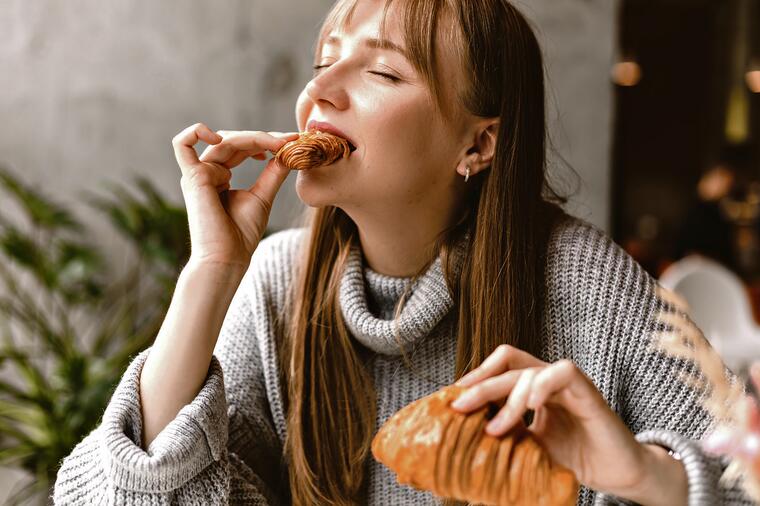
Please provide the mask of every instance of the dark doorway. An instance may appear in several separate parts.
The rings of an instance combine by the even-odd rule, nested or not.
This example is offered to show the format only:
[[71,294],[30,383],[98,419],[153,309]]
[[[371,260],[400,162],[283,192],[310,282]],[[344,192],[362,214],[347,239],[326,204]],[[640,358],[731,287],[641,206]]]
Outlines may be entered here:
[[729,257],[718,259],[748,279],[757,276],[759,267],[742,264],[741,240],[732,224],[723,231],[708,218],[701,225],[697,205],[697,185],[704,174],[720,164],[730,164],[737,177],[730,196],[736,200],[747,199],[753,183],[760,189],[760,93],[753,93],[746,75],[760,57],[760,11],[757,0],[623,0],[620,9],[620,60],[633,62],[641,71],[641,78],[616,86],[615,127],[613,153],[612,206],[613,236],[654,276],[689,248],[689,240],[699,240],[712,234],[729,233],[714,241],[719,249],[721,241],[728,242],[720,253]]

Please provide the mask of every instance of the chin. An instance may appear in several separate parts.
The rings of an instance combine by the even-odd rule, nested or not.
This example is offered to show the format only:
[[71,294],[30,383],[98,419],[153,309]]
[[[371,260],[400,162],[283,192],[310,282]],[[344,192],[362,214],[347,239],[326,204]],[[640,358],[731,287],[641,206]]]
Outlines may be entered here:
[[337,192],[335,191],[334,182],[324,178],[317,172],[308,173],[311,169],[298,172],[295,185],[296,192],[300,200],[306,205],[310,207],[323,207],[333,205],[337,205]]

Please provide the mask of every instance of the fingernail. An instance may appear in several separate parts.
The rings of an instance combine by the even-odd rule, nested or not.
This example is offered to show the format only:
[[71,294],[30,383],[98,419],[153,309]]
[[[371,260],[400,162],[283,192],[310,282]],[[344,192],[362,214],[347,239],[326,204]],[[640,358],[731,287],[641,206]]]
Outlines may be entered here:
[[466,392],[453,401],[450,405],[455,409],[465,409],[472,399],[472,395]]
[[451,403],[451,407],[455,409],[464,409],[466,405],[465,401],[464,401],[460,398],[458,398]]
[[473,376],[472,376],[470,372],[459,379],[455,384],[458,386],[470,386],[469,383],[470,383]]
[[489,422],[486,427],[487,432],[492,435],[497,435],[501,432],[503,425],[503,417],[496,417]]

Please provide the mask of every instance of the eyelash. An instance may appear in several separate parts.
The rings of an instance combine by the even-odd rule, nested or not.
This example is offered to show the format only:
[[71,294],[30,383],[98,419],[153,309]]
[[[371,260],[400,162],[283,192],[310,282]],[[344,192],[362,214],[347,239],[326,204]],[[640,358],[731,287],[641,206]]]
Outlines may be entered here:
[[[390,81],[394,82],[398,82],[400,79],[392,75],[385,73],[374,71],[368,71],[372,74],[378,75]],[[315,77],[321,69],[330,66],[328,65],[313,65],[314,73]]]

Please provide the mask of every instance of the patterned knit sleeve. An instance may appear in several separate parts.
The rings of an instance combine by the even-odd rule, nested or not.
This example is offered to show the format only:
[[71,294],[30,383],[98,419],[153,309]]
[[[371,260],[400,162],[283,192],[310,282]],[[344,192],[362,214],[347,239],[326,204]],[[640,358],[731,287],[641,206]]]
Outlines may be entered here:
[[[689,481],[689,506],[724,505],[754,505],[738,483],[727,485],[719,480],[727,464],[723,459],[708,455],[702,450],[699,441],[715,424],[704,403],[708,393],[705,389],[689,385],[682,380],[685,375],[700,374],[692,362],[667,355],[657,348],[657,338],[664,329],[660,315],[669,307],[659,296],[657,283],[623,250],[603,234],[591,228],[585,228],[580,233],[582,240],[573,242],[578,246],[574,254],[577,272],[585,272],[585,281],[577,285],[586,290],[583,314],[579,319],[586,336],[596,339],[585,370],[595,371],[594,380],[640,443],[659,445],[674,452],[683,462]],[[611,496],[597,493],[595,501],[596,505],[631,504]]]
[[248,289],[238,289],[226,316],[205,382],[196,398],[181,409],[175,419],[167,425],[146,450],[141,447],[142,422],[139,391],[140,373],[150,350],[145,350],[133,360],[117,387],[103,416],[102,423],[65,458],[58,473],[54,491],[54,504],[111,504],[126,505],[189,504],[222,505],[230,504],[271,505],[282,503],[282,484],[281,452],[269,413],[262,376],[262,367],[255,345],[253,317]]

